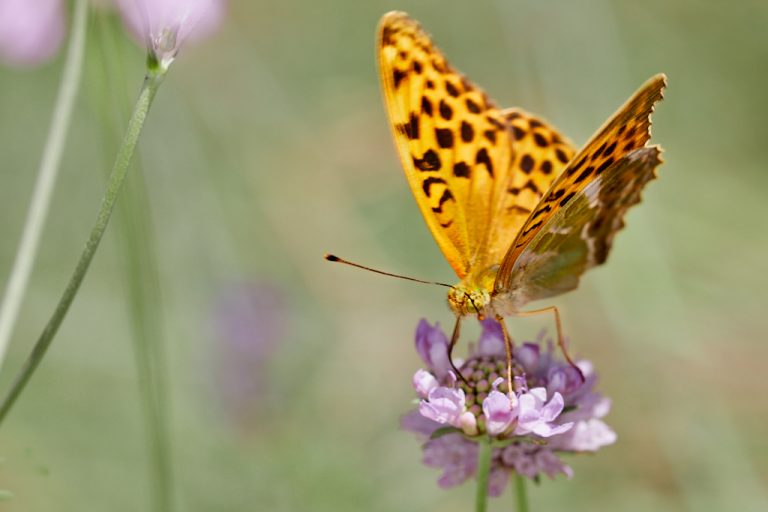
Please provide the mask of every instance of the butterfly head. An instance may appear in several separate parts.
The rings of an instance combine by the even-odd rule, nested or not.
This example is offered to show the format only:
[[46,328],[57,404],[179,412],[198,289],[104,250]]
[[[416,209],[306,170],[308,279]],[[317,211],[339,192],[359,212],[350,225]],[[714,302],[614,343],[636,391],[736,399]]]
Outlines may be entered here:
[[489,291],[481,287],[473,286],[468,286],[460,284],[451,288],[448,293],[448,303],[451,309],[459,316],[478,315],[484,315],[487,308],[491,301],[491,297]]

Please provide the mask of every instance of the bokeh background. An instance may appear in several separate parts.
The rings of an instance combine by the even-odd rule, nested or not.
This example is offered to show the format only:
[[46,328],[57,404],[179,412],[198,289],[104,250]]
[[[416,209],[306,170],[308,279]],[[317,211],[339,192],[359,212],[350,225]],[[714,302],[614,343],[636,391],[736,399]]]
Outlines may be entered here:
[[[399,416],[411,406],[411,375],[420,365],[411,338],[420,317],[451,324],[442,289],[385,278],[322,261],[327,250],[382,269],[449,282],[455,278],[428,233],[402,175],[386,123],[375,70],[374,37],[378,17],[390,9],[406,10],[423,23],[456,66],[482,85],[502,105],[520,105],[547,118],[580,144],[651,74],[666,72],[670,87],[654,118],[654,140],[664,145],[666,162],[618,238],[608,265],[590,273],[579,290],[557,300],[576,353],[593,361],[601,375],[601,390],[615,401],[609,420],[620,441],[596,455],[569,458],[576,478],[545,481],[531,490],[532,510],[768,510],[768,395],[765,299],[768,286],[767,162],[768,3],[759,0],[733,2],[678,0],[620,1],[362,2],[290,0],[278,2],[232,1],[225,24],[213,39],[183,49],[157,99],[120,207],[92,269],[52,349],[0,433],[0,487],[14,493],[0,511],[135,511],[149,507],[148,457],[133,342],[139,336],[164,346],[177,510],[190,511],[471,510],[474,489],[471,483],[447,492],[436,487],[437,471],[421,465],[418,441],[398,429]],[[94,217],[127,110],[141,83],[143,56],[110,13],[102,10],[90,17],[85,74],[41,251],[0,384],[5,390],[62,292]],[[62,54],[50,64],[29,70],[0,68],[0,282],[5,280],[14,255],[55,96]],[[520,340],[552,325],[548,318],[512,319],[511,330]],[[512,510],[510,494],[492,501],[491,510]]]

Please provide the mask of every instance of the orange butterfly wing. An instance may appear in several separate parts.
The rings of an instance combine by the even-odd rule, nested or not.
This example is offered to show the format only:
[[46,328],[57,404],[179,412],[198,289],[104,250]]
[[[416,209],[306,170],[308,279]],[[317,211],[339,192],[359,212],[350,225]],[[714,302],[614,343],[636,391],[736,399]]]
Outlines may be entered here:
[[[624,161],[632,152],[645,146],[650,137],[651,116],[655,103],[662,99],[666,80],[665,75],[657,75],[645,83],[609,120],[572,160],[547,192],[537,207],[530,215],[504,257],[494,285],[495,292],[499,293],[514,289],[519,283],[514,280],[522,278],[517,275],[521,256],[541,230],[547,226],[550,220],[576,198],[582,197],[586,188],[612,168],[644,169],[644,176],[647,172],[646,168],[650,167],[651,173],[659,163],[658,159],[648,160],[654,162],[645,166],[631,165]],[[608,241],[602,255],[592,255],[594,265],[605,261],[609,244],[614,234],[624,223],[620,221],[628,207],[614,211],[619,218],[610,222],[613,228],[606,231],[596,230],[601,234],[603,242]],[[636,193],[639,202],[639,191],[648,180],[637,181],[638,190],[628,187],[614,201],[621,205]],[[560,223],[565,224],[567,220],[560,219]]]

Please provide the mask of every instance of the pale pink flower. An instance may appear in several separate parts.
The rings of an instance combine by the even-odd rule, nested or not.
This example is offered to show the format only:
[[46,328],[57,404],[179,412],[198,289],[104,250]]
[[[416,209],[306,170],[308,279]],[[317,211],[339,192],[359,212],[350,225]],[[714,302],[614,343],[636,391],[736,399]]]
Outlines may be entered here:
[[53,57],[61,46],[66,29],[65,22],[64,6],[62,0],[0,0],[0,61],[9,65],[22,66],[31,66],[43,63]]
[[185,41],[200,39],[210,35],[221,23],[225,10],[225,0],[115,0],[118,8],[125,23],[135,38],[147,47],[161,65],[167,67],[175,57],[180,47]]

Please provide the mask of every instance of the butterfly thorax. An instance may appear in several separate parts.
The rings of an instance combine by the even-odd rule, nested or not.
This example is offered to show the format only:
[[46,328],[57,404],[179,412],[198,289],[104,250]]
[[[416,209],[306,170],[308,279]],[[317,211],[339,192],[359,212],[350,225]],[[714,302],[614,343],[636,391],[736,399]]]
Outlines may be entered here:
[[496,275],[498,271],[498,265],[494,265],[478,273],[474,273],[467,276],[458,284],[450,289],[448,293],[448,303],[451,309],[459,316],[478,315],[487,315],[491,313],[489,309],[492,299],[492,293]]

